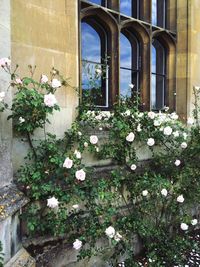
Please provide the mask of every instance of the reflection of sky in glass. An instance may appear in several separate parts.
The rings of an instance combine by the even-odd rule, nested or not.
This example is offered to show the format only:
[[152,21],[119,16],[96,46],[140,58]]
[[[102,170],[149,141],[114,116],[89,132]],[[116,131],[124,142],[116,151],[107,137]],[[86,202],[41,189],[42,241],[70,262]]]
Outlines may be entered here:
[[120,69],[120,94],[123,96],[131,96],[131,91],[129,87],[129,84],[133,83],[132,82],[131,74],[131,70]]
[[131,5],[132,0],[120,0],[120,13],[124,14],[128,16],[132,16],[132,3]]
[[157,25],[157,0],[152,0],[152,23],[153,25]]
[[132,74],[131,76],[132,70],[131,72],[132,64],[132,57],[131,59],[132,53],[132,49],[130,41],[127,39],[125,35],[121,33],[120,36],[120,67],[127,68],[130,70],[122,69],[120,69],[120,94],[124,96],[129,96],[131,95],[131,91],[130,90],[129,85],[132,81]]
[[156,75],[153,75],[152,73],[151,78],[151,107],[152,109],[156,109]]
[[156,50],[154,46],[152,44],[152,62],[151,69],[152,67],[152,72],[156,73]]
[[101,0],[88,0],[91,2],[96,4],[101,5]]
[[86,90],[94,88],[100,88],[101,86],[102,80],[100,75],[96,72],[97,68],[100,69],[101,69],[101,66],[96,64],[90,63],[82,62],[82,89]]
[[132,50],[130,41],[126,38],[124,34],[121,33],[120,36],[120,67],[124,67],[132,69],[131,68],[131,54]]
[[81,33],[82,41],[82,59],[100,63],[101,61],[101,42],[99,34],[88,24],[84,22],[83,22],[81,27],[82,35]]

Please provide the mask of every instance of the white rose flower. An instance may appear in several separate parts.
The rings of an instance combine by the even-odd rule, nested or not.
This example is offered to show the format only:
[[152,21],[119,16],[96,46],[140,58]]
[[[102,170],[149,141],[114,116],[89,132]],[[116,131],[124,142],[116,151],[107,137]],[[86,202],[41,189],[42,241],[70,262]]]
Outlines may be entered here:
[[117,232],[114,237],[114,240],[118,242],[122,239],[122,235],[119,234],[119,232]]
[[90,143],[94,145],[97,144],[98,140],[98,137],[95,135],[91,135],[90,138]]
[[75,204],[73,205],[72,206],[73,209],[78,209],[79,207],[79,205],[77,204]]
[[180,228],[184,231],[188,230],[189,226],[185,223],[181,223]]
[[165,198],[168,194],[168,191],[166,189],[162,189],[161,192],[161,196],[162,194]]
[[74,153],[77,159],[81,159],[82,155],[81,157],[81,152],[76,150],[75,151]]
[[172,112],[170,116],[172,120],[177,120],[179,116],[174,112],[173,114]]
[[165,127],[163,131],[164,135],[169,136],[172,134],[172,128],[170,126],[166,126],[168,127]]
[[131,142],[133,142],[135,138],[135,134],[132,132],[130,132],[126,137],[126,141]]
[[184,202],[184,198],[183,195],[179,195],[177,198],[177,202],[182,203]]
[[157,120],[154,120],[154,126],[156,126],[156,127],[161,125],[161,121]]
[[102,120],[102,115],[100,114],[96,116],[95,119],[98,120]]
[[142,193],[142,194],[145,198],[148,194],[148,191],[147,190],[143,190]]
[[180,135],[178,131],[174,131],[176,132],[173,132],[174,137],[179,137],[179,135]]
[[59,203],[57,199],[54,197],[47,199],[47,206],[51,208],[57,208]]
[[194,123],[194,119],[190,117],[189,117],[187,121],[188,125],[193,125]]
[[4,100],[5,96],[5,92],[0,92],[0,102],[2,102]]
[[9,67],[11,63],[11,60],[7,58],[1,58],[0,61],[0,66],[3,67],[8,66]]
[[77,171],[76,170],[75,176],[77,180],[84,181],[86,177],[86,174],[84,170],[82,169]]
[[137,132],[141,132],[142,131],[141,126],[141,124],[138,124],[137,127]]
[[127,111],[123,114],[126,116],[130,116],[131,112],[130,110],[125,110]]
[[153,146],[155,144],[155,140],[152,138],[148,138],[147,143],[148,146]]
[[176,159],[174,163],[177,167],[178,166],[181,164],[181,161],[177,159]]
[[54,89],[55,88],[61,87],[61,82],[57,79],[53,79],[51,85]]
[[44,83],[43,84],[48,82],[48,77],[46,75],[42,74],[41,77],[40,81],[42,82],[40,83]]
[[94,71],[96,71],[96,74],[101,75],[102,74],[102,70],[98,68]]
[[181,148],[185,149],[186,147],[187,149],[187,143],[186,142],[182,142],[181,144]]
[[73,244],[73,248],[77,250],[79,250],[82,246],[82,241],[81,241],[78,239],[77,238]]
[[86,142],[84,142],[84,147],[87,148],[88,147],[88,143]]
[[155,112],[150,111],[149,113],[148,111],[148,116],[150,119],[154,119],[156,115]]
[[109,238],[114,238],[115,234],[115,230],[112,226],[108,226],[110,227],[106,228],[105,233]]
[[195,90],[198,91],[200,90],[200,86],[194,86]]
[[23,117],[19,117],[19,121],[21,125],[23,122],[25,122],[25,119]]
[[72,168],[73,164],[73,161],[68,157],[67,157],[64,162],[63,165],[63,167],[68,169]]
[[142,113],[141,111],[138,115],[138,118],[142,118],[144,115],[143,111]]
[[49,107],[53,107],[57,102],[57,101],[55,97],[52,93],[50,93],[44,96],[44,104]]
[[191,223],[193,226],[197,225],[198,221],[197,219],[193,219],[192,221],[191,219]]
[[134,88],[134,84],[130,83],[129,86],[132,90]]
[[23,84],[22,80],[20,78],[16,78],[15,83],[18,84]]
[[136,170],[137,166],[134,164],[131,165],[131,170],[134,170],[132,171]]
[[81,136],[82,136],[82,134],[79,130],[78,132],[78,135]]

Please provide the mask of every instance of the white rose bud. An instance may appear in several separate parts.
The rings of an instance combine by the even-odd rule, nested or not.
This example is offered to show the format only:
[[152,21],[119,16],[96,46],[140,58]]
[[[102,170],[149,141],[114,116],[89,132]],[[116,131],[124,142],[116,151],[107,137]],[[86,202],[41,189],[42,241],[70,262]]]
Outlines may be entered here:
[[132,171],[136,170],[137,166],[134,164],[131,165],[131,170],[134,170]]
[[177,198],[177,202],[182,203],[184,202],[184,198],[183,195],[179,195]]
[[186,223],[181,223],[180,227],[183,231],[187,231],[189,227]]
[[179,137],[179,135],[180,135],[178,131],[174,131],[176,132],[173,132],[174,137]]
[[19,117],[19,123],[21,124],[25,122],[25,119],[23,117]]
[[84,142],[84,147],[87,148],[88,147],[88,143],[86,142]]
[[41,84],[42,82],[43,84],[48,82],[48,77],[46,75],[42,74],[41,78],[40,82],[41,80]]
[[179,166],[181,163],[181,161],[177,159],[176,159],[174,163],[176,165],[174,166]]
[[81,241],[78,239],[77,238],[73,244],[73,248],[77,250],[79,250],[82,246],[82,241]]
[[75,204],[73,205],[72,206],[73,209],[78,209],[79,207],[79,205],[77,204]]
[[57,199],[54,197],[47,199],[47,206],[51,208],[57,208],[59,203]]
[[148,191],[147,190],[143,190],[142,193],[142,194],[145,198],[148,194]]
[[133,142],[135,138],[135,134],[132,132],[130,132],[126,137],[126,141],[131,142]]
[[111,226],[110,226],[105,230],[105,234],[110,238],[113,238],[115,235],[115,229]]
[[117,232],[114,237],[115,241],[119,242],[122,238],[122,235],[119,234],[119,232]]
[[197,219],[193,219],[192,221],[191,219],[191,223],[193,226],[197,225],[198,221]]
[[161,196],[162,194],[165,198],[168,194],[168,191],[166,189],[162,189],[161,192]]
[[134,88],[134,84],[130,83],[132,84],[129,84],[129,86],[132,90]]
[[153,146],[155,144],[155,140],[153,138],[149,138],[147,141],[147,145],[149,146]]
[[187,143],[186,142],[182,142],[181,144],[181,148],[185,149],[186,147],[187,149]]

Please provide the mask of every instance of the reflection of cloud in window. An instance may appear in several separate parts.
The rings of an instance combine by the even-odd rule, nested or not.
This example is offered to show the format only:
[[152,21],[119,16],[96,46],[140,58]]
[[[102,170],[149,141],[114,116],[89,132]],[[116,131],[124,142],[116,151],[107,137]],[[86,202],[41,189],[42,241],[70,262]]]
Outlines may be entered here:
[[120,36],[120,66],[122,67],[131,68],[131,54],[132,50],[131,45],[128,39],[122,34]]
[[131,78],[131,72],[132,71],[128,70],[121,69],[120,72],[120,94],[124,96],[130,96],[131,94],[130,87],[129,89],[129,84],[130,84],[132,79]]
[[157,25],[157,0],[152,0],[152,23],[153,25]]
[[90,25],[86,23],[82,23],[82,58],[88,60],[96,62],[101,62],[101,43],[100,38],[98,34]]
[[156,77],[157,76],[153,75],[151,77],[151,107],[155,109],[156,107]]
[[154,46],[152,44],[152,67],[151,65],[152,69],[152,73],[153,71],[155,74],[156,70],[156,50]]
[[120,3],[120,11],[121,13],[126,15],[131,16],[131,0],[121,0]]

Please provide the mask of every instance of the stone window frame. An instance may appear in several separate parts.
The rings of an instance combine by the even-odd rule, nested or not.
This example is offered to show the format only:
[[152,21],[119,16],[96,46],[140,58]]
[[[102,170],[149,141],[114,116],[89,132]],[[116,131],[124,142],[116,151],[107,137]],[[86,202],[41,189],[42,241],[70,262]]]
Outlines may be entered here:
[[[93,17],[99,21],[109,34],[108,40],[110,55],[110,66],[109,89],[109,110],[115,104],[119,95],[120,75],[120,70],[119,57],[120,59],[119,40],[120,33],[124,28],[134,33],[140,44],[141,54],[141,60],[140,65],[141,69],[140,76],[140,86],[139,84],[142,107],[141,105],[141,110],[150,110],[151,106],[151,45],[154,38],[158,39],[166,49],[166,97],[165,101],[166,105],[170,107],[171,110],[175,110],[176,104],[175,98],[176,92],[176,43],[177,39],[176,26],[176,17],[175,19],[177,5],[176,5],[174,0],[167,0],[166,12],[166,28],[161,28],[151,24],[151,11],[152,13],[151,1],[147,0],[140,0],[140,19],[138,19],[122,15],[119,11],[119,0],[110,0],[108,8],[90,3],[89,0],[79,0],[79,28],[82,20],[88,17]],[[81,52],[79,53],[79,66],[81,66]],[[80,68],[80,89],[81,87],[81,67]],[[81,41],[78,42],[81,49]]]

